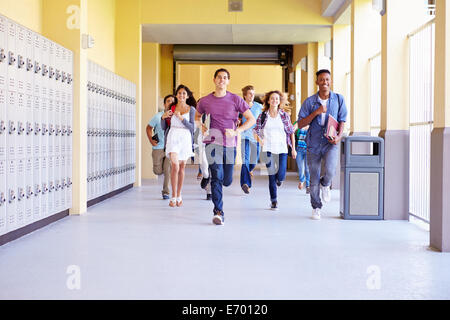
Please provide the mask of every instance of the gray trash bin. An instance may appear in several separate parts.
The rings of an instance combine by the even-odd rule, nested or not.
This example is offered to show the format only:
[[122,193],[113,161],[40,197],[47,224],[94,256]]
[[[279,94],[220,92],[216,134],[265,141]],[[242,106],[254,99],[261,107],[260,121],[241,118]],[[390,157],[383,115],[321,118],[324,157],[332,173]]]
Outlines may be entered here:
[[384,164],[384,141],[381,137],[361,136],[349,136],[342,139],[341,146],[340,196],[340,214],[343,219],[378,220],[383,220]]

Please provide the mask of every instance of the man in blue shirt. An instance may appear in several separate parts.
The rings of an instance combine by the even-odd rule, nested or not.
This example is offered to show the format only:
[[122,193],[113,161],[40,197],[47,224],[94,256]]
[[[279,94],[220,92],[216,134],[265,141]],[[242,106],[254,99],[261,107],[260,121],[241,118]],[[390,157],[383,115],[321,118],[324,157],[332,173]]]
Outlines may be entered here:
[[[331,196],[330,185],[336,169],[338,153],[338,145],[343,135],[347,114],[347,110],[343,96],[330,90],[331,84],[331,75],[329,70],[323,69],[316,73],[316,83],[319,87],[319,91],[305,100],[302,105],[298,115],[298,128],[310,126],[306,137],[307,151],[307,161],[310,173],[310,191],[311,203],[313,210],[312,218],[316,220],[320,220],[321,214],[322,202],[320,196],[320,191],[322,191],[322,199],[325,203],[331,200]],[[333,116],[339,124],[337,135],[334,139],[327,138],[326,134],[329,115]],[[323,159],[325,172],[321,175],[321,163]]]
[[[241,145],[242,165],[241,169],[240,182],[242,189],[247,195],[252,185],[251,174],[256,165],[259,159],[260,147],[258,142],[257,142],[253,133],[253,128],[256,126],[254,125],[247,130],[246,130],[241,133]],[[262,111],[262,105],[254,101],[255,94],[254,87],[250,85],[242,88],[243,97],[244,99],[250,107],[250,110],[256,120]],[[242,120],[242,124],[244,124],[246,120],[244,117]]]
[[[169,192],[170,170],[170,159],[165,156],[164,148],[165,144],[165,134],[161,127],[161,117],[165,111],[167,111],[170,107],[175,101],[175,96],[169,95],[164,98],[164,110],[157,113],[149,122],[146,128],[146,132],[149,140],[152,146],[153,172],[157,175],[164,174],[164,178],[162,194],[163,199],[169,199]],[[154,129],[159,141],[153,140],[153,129]]]

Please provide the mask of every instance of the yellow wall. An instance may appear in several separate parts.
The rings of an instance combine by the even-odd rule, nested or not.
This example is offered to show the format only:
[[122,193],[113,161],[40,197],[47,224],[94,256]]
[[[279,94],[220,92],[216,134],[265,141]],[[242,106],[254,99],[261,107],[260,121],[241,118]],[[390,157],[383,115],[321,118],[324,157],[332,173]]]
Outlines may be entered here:
[[332,18],[321,17],[321,1],[313,0],[281,0],[277,1],[269,0],[247,0],[243,2],[243,12],[228,12],[228,1],[210,0],[197,0],[193,1],[167,0],[163,1],[147,0],[142,0],[142,23],[179,24],[290,24],[319,24],[328,25],[332,23]]
[[230,83],[228,87],[228,91],[242,96],[242,88],[249,84],[255,86],[255,94],[263,94],[271,90],[278,90],[282,91],[282,67],[277,65],[256,65],[234,64],[222,64],[218,65],[212,64],[179,64],[177,74],[177,84],[183,84],[188,86],[194,93],[197,99],[214,91],[214,86],[213,79],[215,71],[220,68],[226,68],[230,73]]
[[1,0],[0,13],[10,19],[36,32],[41,33],[42,31],[42,12],[43,0],[24,0],[20,1],[16,0]]
[[167,95],[173,93],[173,45],[160,45],[160,84],[159,89],[160,87],[159,94],[160,98],[163,99]]
[[88,6],[88,33],[94,38],[95,42],[94,47],[88,50],[88,58],[98,64],[113,72],[115,71],[115,11],[115,0],[90,0],[87,2]]

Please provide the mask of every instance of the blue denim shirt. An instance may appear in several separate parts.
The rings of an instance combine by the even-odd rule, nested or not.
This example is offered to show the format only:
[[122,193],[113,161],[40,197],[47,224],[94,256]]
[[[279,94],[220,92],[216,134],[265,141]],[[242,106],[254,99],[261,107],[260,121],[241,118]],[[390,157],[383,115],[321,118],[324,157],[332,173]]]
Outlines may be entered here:
[[[347,112],[346,104],[342,95],[330,91],[330,95],[328,100],[324,126],[320,126],[320,115],[315,117],[310,124],[306,138],[307,147],[307,151],[316,154],[322,154],[328,151],[328,150],[332,145],[325,136],[326,130],[328,123],[328,115],[331,114],[336,119],[338,123],[342,122],[346,122]],[[303,103],[299,112],[297,122],[305,118],[321,106],[321,104],[318,98],[318,92],[306,99]]]

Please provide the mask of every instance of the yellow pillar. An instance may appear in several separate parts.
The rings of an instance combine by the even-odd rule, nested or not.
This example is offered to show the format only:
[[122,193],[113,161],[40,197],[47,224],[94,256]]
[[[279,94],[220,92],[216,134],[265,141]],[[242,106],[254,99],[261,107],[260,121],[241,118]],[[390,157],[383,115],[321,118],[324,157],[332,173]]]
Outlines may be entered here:
[[143,108],[142,113],[142,128],[139,129],[145,134],[142,140],[142,179],[155,179],[156,176],[153,172],[152,151],[152,147],[148,140],[145,131],[149,121],[158,111],[159,104],[163,105],[159,98],[159,83],[160,45],[156,43],[144,43],[142,47],[142,68],[146,71],[142,73],[142,85],[143,89],[142,98],[142,104]]
[[351,98],[350,103],[352,107],[350,112],[351,130],[352,134],[365,135],[370,135],[370,114],[370,73],[369,58],[373,56],[380,51],[381,41],[380,37],[381,33],[381,20],[380,16],[372,7],[372,0],[354,0],[351,4],[351,27],[352,25],[351,40]]
[[431,137],[431,162],[430,197],[430,245],[435,248],[441,251],[450,252],[450,203],[448,195],[450,194],[450,184],[449,180],[450,174],[450,59],[449,55],[450,49],[450,4],[445,0],[436,0],[436,10],[435,29],[436,33],[435,52],[435,80],[434,103],[434,127]]
[[316,77],[315,73],[318,71],[318,44],[319,43],[316,42],[312,43],[308,43],[307,48],[307,74],[308,72],[307,88],[308,96],[310,96],[316,93],[317,92]]
[[[381,59],[382,69],[381,76],[382,80],[381,87],[381,129],[380,136],[384,138],[385,144],[384,218],[388,220],[407,220],[409,212],[409,90],[408,40],[407,35],[425,22],[426,17],[426,8],[423,0],[386,0],[386,12],[382,19],[382,42]],[[407,8],[407,19],[405,19],[405,8]]]
[[142,126],[142,82],[141,78],[142,68],[142,33],[141,26],[142,0],[116,0],[116,50],[115,54],[116,60],[116,73],[121,76],[131,81],[136,84],[136,174],[134,186],[137,187],[141,186],[142,170],[142,135],[146,133],[141,130]]
[[88,20],[87,17],[87,0],[43,0],[42,9],[42,31],[43,35],[56,42],[73,51],[73,122],[72,175],[73,179],[72,192],[72,207],[69,214],[81,214],[86,212],[87,208],[87,143],[87,111],[86,107],[87,87],[87,52],[81,47],[81,34],[87,33]]

